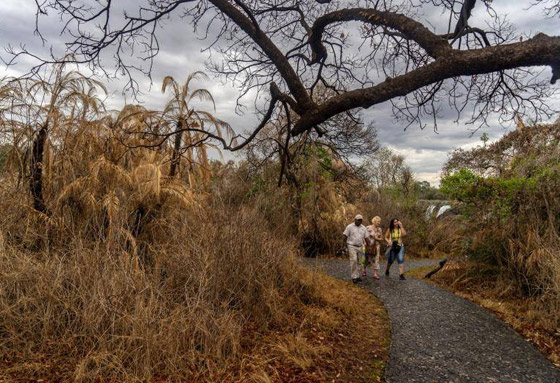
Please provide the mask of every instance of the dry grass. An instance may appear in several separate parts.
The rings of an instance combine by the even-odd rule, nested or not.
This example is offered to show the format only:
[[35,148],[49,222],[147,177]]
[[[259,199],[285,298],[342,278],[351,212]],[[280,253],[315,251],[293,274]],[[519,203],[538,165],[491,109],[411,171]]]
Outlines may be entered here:
[[[36,209],[38,196],[29,192],[30,148],[37,140],[38,117],[20,110],[0,114],[1,137],[12,144],[7,163],[0,176],[0,365],[5,379],[25,381],[124,382],[164,381],[175,382],[317,382],[326,377],[350,379],[352,367],[370,360],[379,375],[387,349],[388,329],[381,305],[366,293],[306,271],[296,259],[298,242],[290,225],[290,202],[284,190],[274,188],[250,194],[246,180],[232,167],[209,164],[205,139],[195,145],[190,135],[176,136],[174,144],[160,141],[162,135],[177,128],[160,113],[132,105],[101,117],[94,112],[103,109],[70,108],[53,103],[43,126],[50,133],[44,137],[44,161],[33,165],[41,171],[41,202],[46,209]],[[355,355],[356,334],[346,324],[367,320],[377,327],[368,332],[363,354]],[[23,91],[18,108],[44,110],[44,105],[26,105],[42,97],[28,98]],[[178,166],[181,171],[171,172],[171,164]],[[199,112],[202,117],[212,120],[210,114]]]
[[[156,378],[166,381],[267,381],[278,382],[369,381],[373,375],[380,381],[388,354],[389,338],[388,318],[380,303],[362,290],[320,275],[311,276],[285,255],[277,265],[273,254],[265,253],[269,259],[262,263],[268,273],[262,273],[259,264],[254,271],[249,267],[242,272],[222,274],[195,272],[201,265],[193,262],[196,256],[180,257],[164,262],[158,272],[150,273],[132,268],[129,260],[83,249],[73,254],[40,260],[8,252],[0,259],[2,285],[1,289],[2,367],[6,377],[29,380],[92,382],[103,381],[148,381]],[[231,266],[226,258],[219,261],[226,271]],[[244,288],[236,291],[236,284],[243,282]],[[282,281],[276,275],[291,276]],[[245,280],[244,272],[252,276]],[[359,329],[350,323],[360,323]]]
[[387,313],[380,302],[373,296],[362,289],[320,274],[309,274],[305,280],[319,292],[319,300],[305,306],[299,321],[287,331],[283,329],[268,336],[264,346],[255,353],[255,361],[268,364],[264,374],[270,380],[258,380],[263,376],[261,371],[251,375],[250,381],[295,382],[382,382],[390,344],[390,330]]
[[[121,381],[145,380],[157,376],[187,380],[205,376],[212,380],[225,372],[232,363],[238,363],[243,341],[242,331],[250,323],[260,331],[289,322],[295,308],[314,294],[298,281],[303,273],[293,259],[293,247],[259,228],[262,224],[253,212],[241,211],[230,216],[237,224],[224,226],[225,215],[201,219],[198,228],[183,227],[189,236],[170,240],[166,251],[158,251],[158,261],[149,266],[129,255],[111,253],[101,246],[92,248],[73,243],[66,252],[32,253],[11,248],[2,249],[0,257],[0,307],[1,349],[6,353],[17,352],[22,363],[36,362],[35,355],[48,355],[53,361],[68,354],[74,357],[70,378],[80,382],[113,379]],[[174,246],[183,246],[183,251],[178,251]]]
[[78,382],[109,381],[144,381],[159,377],[169,380],[195,381],[199,379],[219,381],[230,376],[242,362],[248,327],[264,333],[293,321],[295,313],[316,294],[301,282],[303,272],[294,259],[296,248],[291,238],[282,237],[270,230],[262,214],[255,208],[229,205],[187,185],[186,178],[168,178],[170,151],[141,149],[129,151],[105,124],[112,125],[119,135],[119,124],[139,124],[141,120],[135,108],[125,109],[115,122],[97,121],[86,126],[60,125],[55,131],[62,133],[57,144],[51,147],[45,179],[45,201],[51,214],[36,212],[17,171],[4,173],[0,196],[0,228],[0,352],[10,370],[32,378],[38,373],[35,366],[56,366],[53,374]]

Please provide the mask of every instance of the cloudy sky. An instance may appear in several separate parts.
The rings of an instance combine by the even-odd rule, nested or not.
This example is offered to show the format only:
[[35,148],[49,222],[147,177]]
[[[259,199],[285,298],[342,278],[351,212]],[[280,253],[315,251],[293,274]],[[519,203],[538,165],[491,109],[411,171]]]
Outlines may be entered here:
[[[367,110],[363,114],[366,122],[373,120],[378,128],[380,143],[404,155],[420,180],[426,180],[434,184],[438,183],[440,169],[450,151],[458,147],[471,147],[480,143],[480,136],[486,132],[493,141],[514,127],[496,124],[473,132],[474,126],[466,126],[463,121],[455,122],[451,113],[443,113],[444,117],[438,120],[438,133],[429,128],[422,130],[413,125],[405,131],[405,124],[397,122],[392,118],[390,104],[381,104]],[[162,77],[170,75],[181,81],[192,71],[205,69],[205,63],[209,58],[207,52],[201,52],[209,43],[193,33],[192,28],[185,21],[175,17],[168,21],[163,29],[158,32],[162,50],[155,60],[152,76],[153,84],[146,78],[139,75],[135,77],[144,93],[139,98],[148,108],[161,108],[167,98],[160,91]],[[25,45],[27,49],[40,55],[45,55],[51,46],[59,50],[66,39],[59,35],[62,24],[52,15],[41,20],[41,31],[48,42],[44,47],[39,37],[33,34],[35,23],[35,0],[1,0],[0,15],[0,47]],[[505,15],[518,31],[531,36],[541,31],[551,35],[560,35],[559,19],[546,19],[538,7],[530,8],[531,0],[494,0],[493,5],[498,14]],[[235,101],[239,91],[234,85],[214,80],[198,85],[209,89],[215,98],[217,107],[216,116],[227,121],[239,132],[251,129],[257,121],[250,103],[244,115],[235,114]],[[111,94],[107,105],[116,108],[120,107],[128,96],[122,94],[123,82],[116,79],[107,83]],[[22,57],[17,65],[9,68],[0,66],[0,76],[20,74],[28,68],[30,61]],[[433,9],[425,16],[437,29],[447,19],[441,12]],[[474,10],[472,19],[484,26],[485,12],[480,3]],[[549,102],[560,111],[560,99],[556,98]],[[122,3],[129,7],[139,1]],[[106,59],[105,64],[110,67],[113,63]],[[9,57],[5,52],[0,54],[5,59]]]

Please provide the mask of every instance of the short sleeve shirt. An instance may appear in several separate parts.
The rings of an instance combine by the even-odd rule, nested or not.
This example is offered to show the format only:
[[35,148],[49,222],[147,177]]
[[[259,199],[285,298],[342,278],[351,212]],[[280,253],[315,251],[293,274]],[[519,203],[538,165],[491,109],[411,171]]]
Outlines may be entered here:
[[376,239],[376,237],[378,237],[382,235],[382,232],[381,227],[375,227],[372,225],[367,227],[368,239],[369,237],[370,243],[372,243],[373,244]]
[[347,244],[355,246],[363,246],[364,241],[367,237],[367,230],[364,225],[356,226],[356,223],[350,223],[346,228],[343,233],[347,238]]

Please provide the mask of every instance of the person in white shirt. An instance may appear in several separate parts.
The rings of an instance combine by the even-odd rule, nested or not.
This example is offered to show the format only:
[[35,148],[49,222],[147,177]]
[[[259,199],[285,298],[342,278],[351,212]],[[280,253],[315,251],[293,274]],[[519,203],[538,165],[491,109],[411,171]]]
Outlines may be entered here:
[[363,248],[366,243],[366,239],[368,235],[366,227],[362,223],[364,218],[360,215],[356,215],[353,223],[349,224],[346,228],[343,233],[345,244],[347,246],[350,260],[351,277],[353,282],[356,283],[361,281],[359,269],[358,265],[360,260],[363,255]]

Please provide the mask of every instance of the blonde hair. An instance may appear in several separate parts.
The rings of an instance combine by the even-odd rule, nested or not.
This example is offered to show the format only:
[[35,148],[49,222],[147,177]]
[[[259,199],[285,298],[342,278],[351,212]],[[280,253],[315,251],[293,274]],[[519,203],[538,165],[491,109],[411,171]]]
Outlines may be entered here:
[[372,224],[376,222],[381,223],[381,217],[377,216],[376,216],[372,218],[371,222]]

